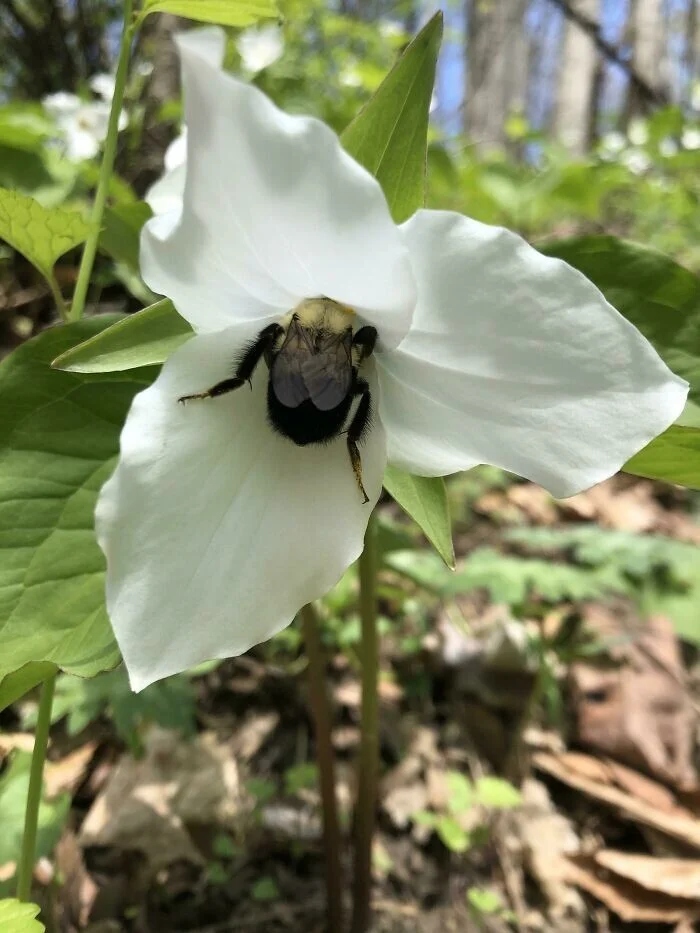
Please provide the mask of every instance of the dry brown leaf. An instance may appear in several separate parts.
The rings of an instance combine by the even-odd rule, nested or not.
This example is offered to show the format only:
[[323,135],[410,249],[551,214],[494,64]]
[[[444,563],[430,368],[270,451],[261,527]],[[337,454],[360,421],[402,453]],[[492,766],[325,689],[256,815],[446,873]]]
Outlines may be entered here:
[[520,508],[525,515],[539,525],[552,525],[557,521],[558,515],[556,505],[550,494],[543,487],[530,483],[521,483],[510,486],[506,491],[507,499]]
[[647,889],[674,897],[700,901],[700,860],[664,858],[606,849],[595,853],[595,861],[598,865]]
[[87,742],[73,752],[67,755],[58,761],[47,761],[44,770],[44,780],[45,794],[48,799],[52,799],[64,792],[73,793],[82,782],[97,747],[97,742]]
[[644,800],[639,798],[611,783],[615,778],[620,766],[614,769],[589,756],[578,753],[569,752],[558,755],[546,752],[536,752],[533,756],[534,767],[581,791],[599,801],[616,809],[623,817],[642,824],[696,848],[700,849],[700,820],[695,813],[675,803],[664,810]]
[[265,742],[276,728],[279,723],[279,715],[275,712],[267,713],[251,713],[246,717],[241,725],[237,727],[231,740],[231,747],[236,756],[243,761],[249,761],[257,755]]
[[700,916],[700,906],[697,901],[671,897],[655,891],[651,891],[625,878],[608,874],[597,865],[593,857],[587,856],[568,856],[567,877],[569,881],[590,893],[626,922],[677,923]]
[[335,686],[333,693],[335,702],[339,705],[352,709],[358,709],[361,704],[361,686],[359,680],[345,680]]
[[577,721],[577,739],[581,744],[648,773],[686,792],[697,787],[697,777],[692,763],[693,735],[693,713],[684,683],[685,677],[678,641],[671,622],[663,617],[653,617],[643,630],[629,634],[616,624],[614,616],[588,616],[587,625],[604,638],[616,640],[616,646],[611,652],[617,663],[613,667],[582,663],[574,664],[571,669],[572,692]]
[[567,874],[568,866],[564,859],[565,855],[578,853],[580,842],[572,824],[566,817],[556,812],[545,786],[539,781],[527,779],[522,786],[523,805],[513,816],[528,870],[540,886],[547,900],[549,914],[554,921],[559,921],[567,915],[584,916],[584,906],[580,897],[568,881]]
[[70,831],[65,831],[57,844],[55,852],[55,867],[61,879],[60,896],[57,900],[57,908],[60,914],[61,928],[83,927],[87,925],[93,905],[100,890],[86,869],[76,836]]
[[559,502],[559,507],[587,520],[596,519],[603,526],[615,529],[637,532],[648,531],[656,527],[663,510],[654,497],[654,488],[651,483],[639,482],[627,488],[622,488],[618,477],[613,478],[597,485],[585,492]]
[[179,734],[154,728],[145,737],[145,755],[137,760],[125,755],[111,773],[104,789],[94,802],[81,828],[80,841],[83,846],[111,846],[118,849],[142,851],[147,857],[153,872],[179,860],[202,864],[203,860],[187,829],[188,824],[215,825],[233,828],[240,815],[242,793],[239,782],[237,765],[228,748],[217,740],[213,733],[202,733],[192,742],[184,742]]

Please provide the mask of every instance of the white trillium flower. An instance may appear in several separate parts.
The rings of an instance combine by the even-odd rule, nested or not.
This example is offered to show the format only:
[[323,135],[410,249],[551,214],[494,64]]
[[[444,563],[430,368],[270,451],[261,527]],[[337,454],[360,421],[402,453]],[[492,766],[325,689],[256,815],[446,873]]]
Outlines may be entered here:
[[682,132],[681,141],[684,149],[689,150],[695,150],[700,149],[700,128],[692,127],[686,127]]
[[239,34],[236,40],[236,45],[244,68],[250,75],[254,75],[273,64],[281,57],[284,49],[284,40],[281,28],[274,24],[250,28]]
[[[75,94],[61,91],[44,97],[42,103],[46,112],[54,121],[60,131],[65,144],[66,155],[72,161],[80,161],[93,158],[98,154],[107,134],[111,100],[84,101]],[[125,128],[128,122],[126,113],[121,111],[118,127],[120,131]]]
[[100,73],[93,75],[89,82],[90,88],[99,96],[110,104],[114,95],[116,80],[115,75],[110,73]]
[[[287,626],[301,606],[325,594],[360,554],[370,511],[378,499],[387,462],[417,475],[442,476],[486,462],[527,477],[559,496],[569,496],[608,477],[681,414],[688,385],[669,371],[653,349],[584,276],[561,261],[541,255],[515,234],[445,211],[422,210],[397,227],[377,181],[344,151],[334,133],[319,120],[283,113],[255,87],[240,83],[205,60],[185,35],[181,40],[188,154],[183,208],[151,219],[142,233],[142,277],[155,292],[169,296],[196,334],[169,358],[155,382],[135,398],[122,433],[118,467],[100,494],[96,515],[97,536],[107,559],[107,608],[135,690],[207,659],[238,655]],[[301,446],[281,434],[280,421],[317,433],[343,408],[345,433]],[[321,331],[305,331],[289,314],[296,308],[307,321],[309,304],[326,308],[336,342]],[[358,441],[358,475],[369,501],[364,502],[350,455],[361,407],[369,401],[373,412]],[[177,401],[227,381],[229,389],[250,377],[250,386],[181,404]],[[376,328],[376,347],[348,344]],[[340,385],[341,407],[327,405]],[[279,348],[293,337],[300,353]]]
[[[146,191],[145,200],[156,215],[181,209],[185,184],[185,166],[187,154],[187,129],[185,125],[180,135],[175,138],[166,150],[164,158],[164,174]],[[222,28],[213,26],[195,29],[187,34],[186,43],[204,60],[217,69],[222,69],[225,55],[226,37]]]

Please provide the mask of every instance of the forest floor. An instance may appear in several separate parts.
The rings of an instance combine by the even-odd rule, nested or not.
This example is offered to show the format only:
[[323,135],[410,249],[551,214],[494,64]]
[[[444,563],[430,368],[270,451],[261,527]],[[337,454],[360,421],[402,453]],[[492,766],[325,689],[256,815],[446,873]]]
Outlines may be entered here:
[[[700,799],[696,767],[698,745],[696,649],[675,632],[698,632],[700,577],[695,495],[622,475],[566,502],[555,502],[539,488],[485,468],[453,482],[458,570],[448,572],[426,546],[401,548],[405,528],[391,502],[381,505],[384,567],[382,571],[381,782],[373,900],[376,933],[530,930],[563,933],[672,930],[689,933],[700,916]],[[53,856],[38,864],[34,888],[50,932],[129,933],[283,933],[324,931],[324,886],[313,740],[306,695],[305,662],[294,628],[283,640],[177,681],[141,706],[129,707],[121,672],[101,696],[78,691],[72,677],[60,686],[45,785],[48,799],[69,795],[70,809]],[[348,573],[326,624],[340,806],[348,829],[360,706],[355,609],[356,579]],[[3,713],[0,755],[30,745],[31,702]]]

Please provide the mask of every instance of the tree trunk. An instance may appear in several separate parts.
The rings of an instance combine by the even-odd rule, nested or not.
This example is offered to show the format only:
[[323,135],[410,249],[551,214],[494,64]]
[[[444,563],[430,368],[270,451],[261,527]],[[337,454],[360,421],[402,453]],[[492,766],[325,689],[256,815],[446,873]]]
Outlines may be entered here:
[[[651,87],[663,94],[668,94],[669,89],[666,41],[666,26],[663,10],[663,0],[631,0],[628,24],[628,28],[632,50],[632,63],[635,70]],[[626,113],[628,118],[647,114],[650,108],[648,102],[639,93],[638,89],[632,83],[628,90]]]
[[506,144],[505,121],[510,112],[526,110],[528,47],[524,22],[527,0],[467,0],[467,79],[465,117],[465,130],[480,149],[502,147]]
[[[554,124],[554,130],[557,137],[573,155],[581,156],[587,152],[595,137],[599,57],[592,38],[571,18],[567,18],[560,64]],[[599,23],[600,13],[600,0],[571,0],[572,9]]]

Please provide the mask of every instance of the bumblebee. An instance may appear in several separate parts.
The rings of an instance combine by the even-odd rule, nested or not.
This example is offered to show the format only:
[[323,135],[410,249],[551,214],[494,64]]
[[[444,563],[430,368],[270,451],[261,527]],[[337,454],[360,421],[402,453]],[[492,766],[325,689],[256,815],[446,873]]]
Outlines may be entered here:
[[[269,423],[273,430],[300,446],[328,443],[344,432],[351,465],[364,503],[370,501],[363,486],[361,459],[358,447],[371,427],[372,403],[369,385],[359,374],[362,364],[373,352],[377,338],[377,330],[370,326],[362,326],[354,333],[351,324],[352,310],[324,297],[303,301],[283,319],[264,328],[237,360],[234,375],[216,384],[205,392],[180,397],[179,402],[216,397],[235,390],[251,380],[256,368],[263,357],[268,367],[267,410]],[[353,400],[360,398],[352,416]]]

